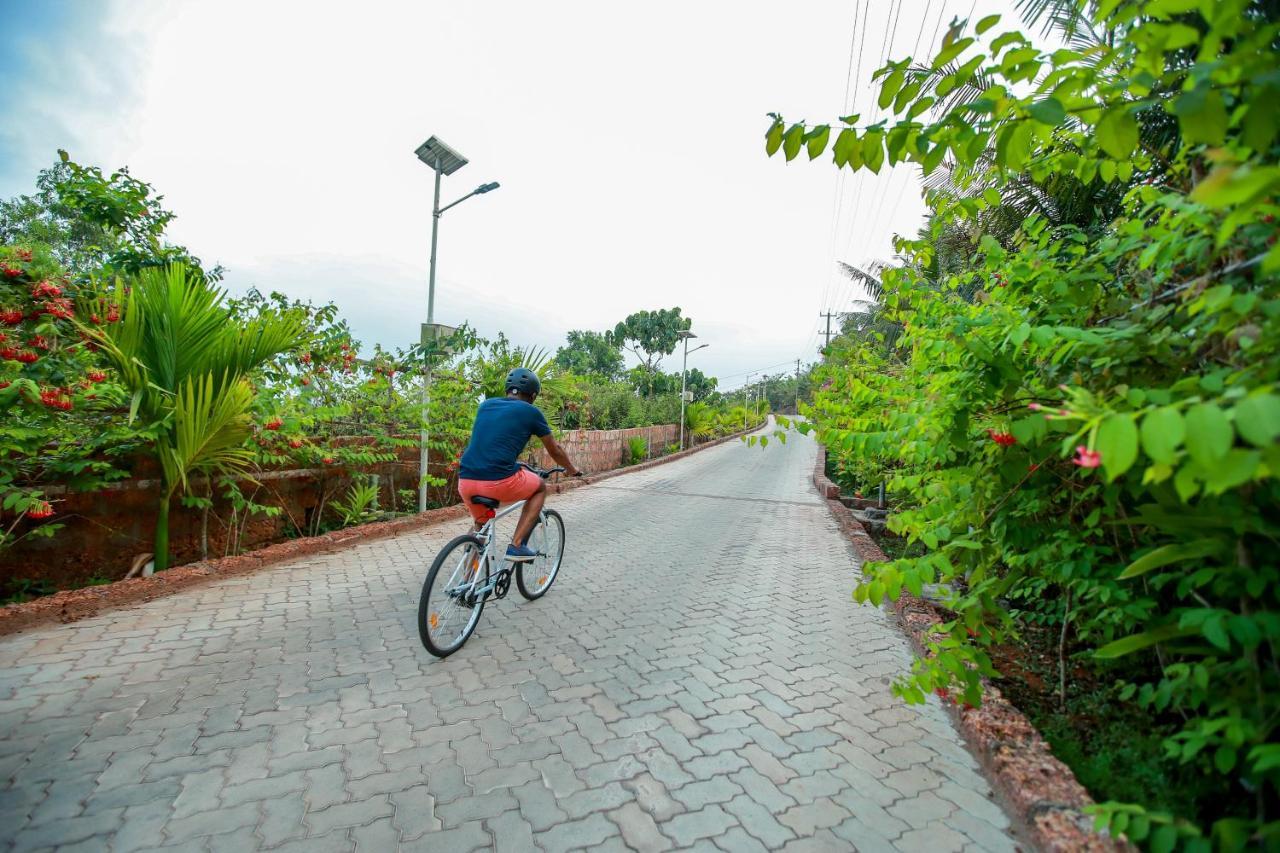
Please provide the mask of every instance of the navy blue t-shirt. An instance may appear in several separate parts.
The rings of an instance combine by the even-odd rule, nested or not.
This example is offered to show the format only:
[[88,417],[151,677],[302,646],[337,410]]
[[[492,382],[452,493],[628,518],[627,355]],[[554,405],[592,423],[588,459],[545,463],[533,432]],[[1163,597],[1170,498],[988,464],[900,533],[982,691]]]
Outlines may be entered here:
[[531,436],[543,437],[552,433],[544,414],[534,405],[512,397],[487,399],[479,406],[469,444],[461,458],[459,468],[459,478],[487,481],[503,480],[517,472],[516,461]]

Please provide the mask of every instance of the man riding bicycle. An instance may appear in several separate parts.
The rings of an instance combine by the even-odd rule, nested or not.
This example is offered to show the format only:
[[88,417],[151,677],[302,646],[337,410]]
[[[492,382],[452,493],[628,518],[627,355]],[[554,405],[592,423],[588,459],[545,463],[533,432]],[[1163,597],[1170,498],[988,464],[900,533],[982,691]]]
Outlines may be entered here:
[[521,562],[533,560],[538,554],[527,546],[527,540],[545,503],[546,485],[543,479],[528,469],[517,465],[517,460],[531,436],[539,437],[550,456],[573,477],[581,474],[554,438],[546,418],[534,404],[542,386],[536,374],[526,368],[516,368],[508,374],[505,384],[506,397],[486,399],[479,407],[469,443],[460,460],[458,491],[473,516],[478,531],[488,517],[489,508],[471,502],[473,496],[484,496],[504,502],[526,501],[512,540],[506,551],[508,561]]

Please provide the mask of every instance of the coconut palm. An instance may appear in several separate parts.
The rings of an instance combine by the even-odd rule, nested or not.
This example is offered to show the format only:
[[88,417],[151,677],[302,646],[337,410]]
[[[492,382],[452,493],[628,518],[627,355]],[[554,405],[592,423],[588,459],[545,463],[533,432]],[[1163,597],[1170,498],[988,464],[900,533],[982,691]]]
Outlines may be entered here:
[[107,317],[119,312],[119,322],[81,326],[117,370],[122,384],[132,392],[130,419],[140,421],[151,436],[162,480],[155,534],[154,557],[157,570],[169,567],[169,509],[174,492],[187,487],[190,474],[239,472],[250,464],[253,454],[245,442],[251,433],[249,412],[254,394],[248,376],[280,353],[299,345],[304,330],[294,315],[267,311],[249,324],[235,324],[225,301],[225,292],[213,286],[200,271],[179,263],[145,269],[126,280],[118,279],[110,295],[101,298],[84,313]]

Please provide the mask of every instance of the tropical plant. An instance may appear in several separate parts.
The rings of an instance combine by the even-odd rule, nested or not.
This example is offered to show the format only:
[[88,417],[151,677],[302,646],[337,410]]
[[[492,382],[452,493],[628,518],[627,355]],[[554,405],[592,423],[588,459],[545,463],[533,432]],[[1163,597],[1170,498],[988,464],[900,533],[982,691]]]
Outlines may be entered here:
[[646,458],[648,449],[646,440],[642,437],[638,436],[634,436],[628,439],[627,446],[627,455],[626,464],[631,465],[637,464]]
[[687,406],[685,412],[685,428],[692,437],[704,437],[713,433],[716,425],[716,413],[709,405],[699,402],[694,402]]
[[249,379],[251,373],[300,342],[303,333],[296,316],[266,312],[245,326],[233,323],[222,291],[214,287],[204,275],[182,263],[144,269],[128,279],[118,278],[108,296],[96,298],[84,313],[100,315],[118,309],[119,322],[101,325],[81,322],[81,331],[102,350],[131,396],[130,420],[138,419],[151,432],[154,454],[162,472],[154,545],[156,569],[169,567],[169,509],[174,492],[187,489],[192,473],[214,474],[242,470],[251,463],[251,453],[244,443],[251,433],[252,388]]
[[849,337],[815,373],[822,385],[809,412],[821,439],[858,482],[887,481],[900,502],[889,526],[927,551],[864,567],[856,598],[875,603],[940,582],[955,591],[945,605],[956,615],[896,689],[911,702],[932,693],[977,705],[984,676],[995,675],[991,652],[1032,624],[1058,631],[1062,693],[1076,663],[1116,683],[1114,697],[1162,733],[1168,760],[1196,771],[1205,781],[1193,814],[1171,814],[1137,802],[1100,804],[1098,824],[1154,850],[1271,848],[1280,843],[1280,659],[1280,516],[1280,292],[1276,194],[1280,187],[1277,44],[1280,16],[1274,4],[1236,0],[1108,0],[1095,4],[1034,1],[1077,32],[1085,10],[1090,31],[1061,49],[1043,51],[1018,30],[995,34],[996,14],[952,29],[927,68],[938,73],[927,89],[908,58],[881,69],[879,104],[892,118],[867,127],[854,115],[832,127],[772,122],[766,150],[815,157],[831,146],[836,166],[873,169],[907,160],[948,174],[929,191],[930,223],[918,239],[897,242],[903,262],[881,272],[884,328]]
[[332,504],[342,518],[344,526],[351,526],[362,522],[372,517],[378,494],[378,486],[372,478],[363,478],[351,484],[345,501],[336,501]]
[[620,348],[610,332],[572,330],[567,333],[567,344],[556,351],[555,362],[564,370],[585,377],[597,377],[607,380],[613,380],[622,373],[624,361]]

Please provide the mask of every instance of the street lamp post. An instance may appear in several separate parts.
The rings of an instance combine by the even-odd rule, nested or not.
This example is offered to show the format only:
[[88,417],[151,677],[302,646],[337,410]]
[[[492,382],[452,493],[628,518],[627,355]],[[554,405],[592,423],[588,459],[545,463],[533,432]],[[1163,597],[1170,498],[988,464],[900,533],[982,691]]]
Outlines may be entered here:
[[[682,330],[677,334],[684,342],[682,369],[681,403],[680,410],[679,443],[680,450],[684,450],[685,414],[685,408],[687,395],[686,388],[687,364],[688,355],[690,351],[688,347],[688,339],[698,337],[689,330]],[[693,349],[694,353],[699,349],[709,346],[709,344],[703,344]]]
[[431,375],[430,350],[439,339],[443,327],[437,327],[434,321],[434,297],[437,261],[438,228],[441,215],[447,210],[475,195],[487,193],[499,187],[497,182],[484,183],[471,192],[444,207],[440,207],[441,179],[468,164],[468,160],[437,137],[433,136],[415,150],[417,157],[434,171],[434,197],[432,211],[432,224],[427,321],[422,331],[422,342],[429,347],[424,359],[424,376],[422,396],[422,421],[420,455],[420,477],[418,503],[419,513],[427,509],[429,462],[429,410]]

